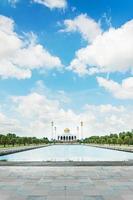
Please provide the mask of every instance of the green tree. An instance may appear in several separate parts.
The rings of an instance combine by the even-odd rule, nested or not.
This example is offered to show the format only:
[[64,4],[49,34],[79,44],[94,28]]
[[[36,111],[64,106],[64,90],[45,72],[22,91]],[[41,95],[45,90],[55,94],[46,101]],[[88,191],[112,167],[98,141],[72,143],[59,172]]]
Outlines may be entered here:
[[16,138],[11,138],[11,143],[13,147],[16,143]]
[[7,136],[3,135],[1,138],[1,144],[5,146],[4,147],[6,146],[8,139],[7,141]]
[[117,140],[117,143],[121,146],[123,143],[123,141],[121,137],[120,136]]
[[112,142],[111,138],[108,138],[107,140],[107,144],[109,144],[109,146]]
[[131,140],[130,136],[126,136],[124,139],[124,144],[130,145],[130,140]]
[[23,138],[22,137],[18,137],[17,139],[17,143],[19,146],[23,144]]
[[22,140],[25,147],[27,143],[27,137],[23,137]]
[[112,141],[111,143],[115,145],[116,143],[117,145],[117,139],[118,138],[114,137],[113,136]]

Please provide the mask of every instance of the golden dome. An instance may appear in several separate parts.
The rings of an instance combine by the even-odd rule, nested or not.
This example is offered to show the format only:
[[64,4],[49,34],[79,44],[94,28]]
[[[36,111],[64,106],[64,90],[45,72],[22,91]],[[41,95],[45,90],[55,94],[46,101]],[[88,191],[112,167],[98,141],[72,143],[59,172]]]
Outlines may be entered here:
[[70,129],[69,128],[65,128],[64,131],[65,133],[69,133],[70,131]]

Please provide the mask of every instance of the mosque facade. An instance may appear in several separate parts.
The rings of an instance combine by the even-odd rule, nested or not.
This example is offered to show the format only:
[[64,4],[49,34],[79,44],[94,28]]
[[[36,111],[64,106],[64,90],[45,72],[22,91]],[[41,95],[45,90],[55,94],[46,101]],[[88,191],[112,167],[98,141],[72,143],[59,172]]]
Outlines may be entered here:
[[65,132],[61,135],[58,135],[57,140],[60,142],[67,142],[65,143],[70,142],[76,142],[77,140],[77,136],[70,133],[70,129],[69,128],[65,128],[64,131]]

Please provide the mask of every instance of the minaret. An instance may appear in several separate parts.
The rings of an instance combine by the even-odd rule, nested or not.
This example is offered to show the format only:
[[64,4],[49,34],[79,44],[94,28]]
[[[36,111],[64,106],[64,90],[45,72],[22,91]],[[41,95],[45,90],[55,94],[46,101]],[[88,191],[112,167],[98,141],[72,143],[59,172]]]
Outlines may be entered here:
[[79,126],[77,126],[77,139],[79,139]]
[[55,134],[55,138],[54,138],[56,141],[56,132],[57,128],[55,126],[54,128]]
[[81,140],[83,140],[83,122],[82,120],[80,124],[81,126]]
[[51,139],[53,142],[53,137],[54,131],[53,126],[54,128],[54,122],[52,120],[51,125]]

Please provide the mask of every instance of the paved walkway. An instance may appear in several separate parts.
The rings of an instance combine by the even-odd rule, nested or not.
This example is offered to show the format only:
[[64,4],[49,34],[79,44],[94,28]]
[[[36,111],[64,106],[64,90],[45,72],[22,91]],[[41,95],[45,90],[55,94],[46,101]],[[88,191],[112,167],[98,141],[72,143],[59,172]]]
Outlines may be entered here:
[[0,167],[0,200],[133,200],[133,167]]

